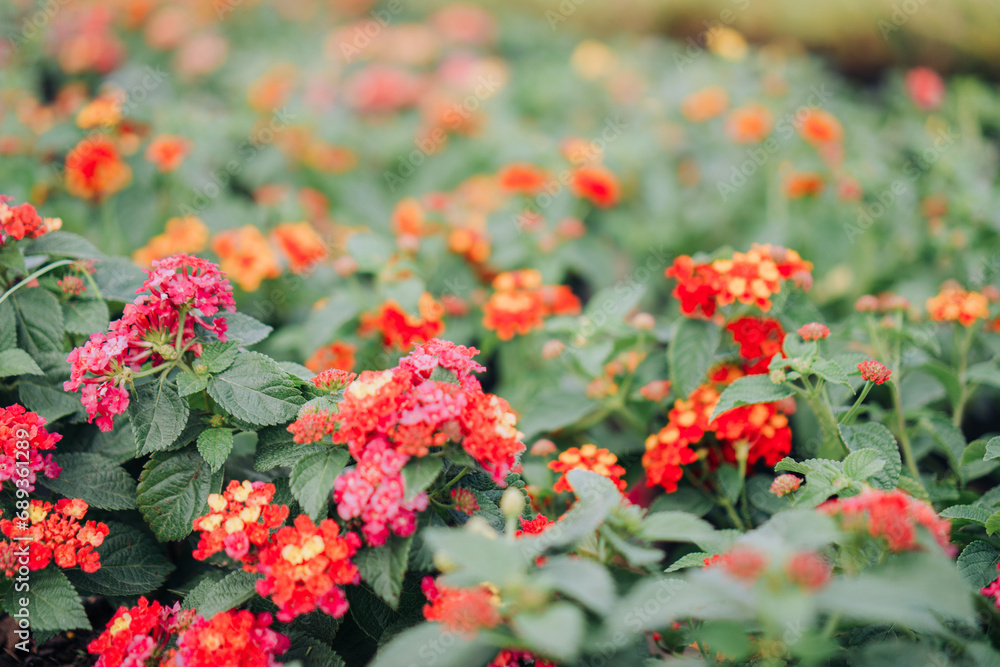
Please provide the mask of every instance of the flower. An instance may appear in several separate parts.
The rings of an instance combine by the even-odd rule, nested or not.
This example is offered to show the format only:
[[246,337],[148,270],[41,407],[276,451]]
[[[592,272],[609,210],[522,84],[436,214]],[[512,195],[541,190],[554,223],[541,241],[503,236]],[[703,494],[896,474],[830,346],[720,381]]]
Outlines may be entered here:
[[688,447],[692,442],[680,437],[679,429],[675,426],[669,424],[656,434],[648,436],[645,443],[646,450],[642,458],[642,464],[646,471],[647,481],[648,486],[662,486],[668,494],[677,490],[677,483],[683,476],[683,470],[681,466],[694,462],[698,457],[696,452]]
[[0,195],[0,247],[11,240],[20,240],[26,238],[36,238],[48,232],[61,227],[61,219],[41,218],[34,206],[26,202],[12,207],[7,203],[12,201],[12,197]]
[[985,319],[989,317],[989,299],[980,292],[968,291],[956,286],[945,285],[937,295],[928,299],[926,303],[927,312],[933,321],[956,321],[967,328],[980,319]]
[[527,195],[532,195],[538,193],[548,181],[549,177],[545,171],[529,163],[512,163],[501,169],[497,176],[501,188],[506,191],[523,193]]
[[515,532],[515,537],[519,537],[523,535],[536,535],[545,531],[547,527],[556,523],[543,514],[538,514],[534,519],[528,520],[523,517],[519,517],[519,522],[520,526]]
[[593,166],[581,166],[572,173],[571,189],[576,197],[588,200],[599,208],[607,208],[615,206],[620,200],[620,187],[616,176],[608,169],[599,165]]
[[843,129],[840,123],[832,114],[817,108],[809,108],[799,115],[798,132],[807,141],[816,146],[833,143],[840,143],[843,137]]
[[704,559],[704,569],[719,567],[724,570],[732,577],[750,583],[756,581],[768,568],[768,556],[748,546],[736,545],[724,554],[716,554]]
[[920,110],[933,111],[942,105],[946,91],[944,82],[940,75],[932,69],[925,67],[917,67],[908,71],[905,77],[905,87],[911,99]]
[[247,225],[242,227],[228,230],[215,235],[211,242],[211,248],[220,258],[220,266],[229,275],[246,291],[256,291],[264,279],[272,279],[281,275],[281,270],[273,252],[258,228],[252,225]]
[[525,667],[529,666],[536,667],[558,667],[555,663],[550,662],[531,652],[513,649],[502,649],[486,667]]
[[640,388],[639,392],[643,399],[652,402],[658,402],[664,400],[670,393],[672,388],[672,384],[670,380],[653,380]]
[[464,488],[454,488],[451,492],[451,497],[453,501],[456,511],[462,512],[470,516],[480,509],[478,501],[471,490]]
[[819,174],[815,172],[805,172],[789,171],[784,178],[784,189],[786,196],[790,199],[796,199],[816,196],[822,193],[825,188],[825,183],[823,177]]
[[501,273],[495,277],[492,284],[495,291],[483,307],[484,316],[482,322],[485,328],[496,331],[500,340],[510,340],[516,334],[524,335],[543,326],[545,318],[556,315],[579,314],[581,307],[580,301],[567,286],[543,286],[540,272],[532,268]]
[[271,240],[283,251],[289,263],[289,267],[292,272],[297,274],[306,272],[328,256],[326,245],[309,222],[304,221],[295,223],[280,223],[270,234]]
[[767,108],[759,104],[749,104],[731,111],[726,120],[725,129],[727,135],[734,141],[741,144],[758,143],[767,137],[771,130],[773,123],[773,116]]
[[805,551],[794,554],[785,564],[785,572],[790,582],[807,591],[814,592],[826,586],[831,577],[832,567],[824,558],[814,551]]
[[409,348],[414,342],[418,343],[428,341],[444,332],[445,326],[442,320],[444,308],[429,292],[422,292],[418,302],[418,316],[412,315],[403,309],[398,302],[392,299],[387,300],[376,311],[361,314],[359,334],[364,335],[376,331],[381,333],[384,346],[389,347]]
[[486,585],[464,588],[453,588],[435,581],[433,577],[427,576],[422,581],[421,586],[428,603],[424,605],[423,612],[426,620],[440,622],[450,630],[469,637],[474,636],[479,629],[489,629],[498,626],[502,620],[499,610],[500,599],[498,595]]
[[922,526],[928,530],[936,543],[950,556],[957,550],[950,543],[950,522],[938,516],[935,510],[928,504],[912,497],[900,490],[886,491],[869,488],[858,495],[846,498],[837,498],[824,503],[816,509],[830,516],[839,517],[843,528],[857,532],[865,532],[875,539],[883,540],[890,551],[895,552],[919,550],[921,546],[917,543],[917,526]]
[[[27,520],[20,514],[14,520],[0,519],[0,532],[15,543],[26,541],[30,542],[28,568],[32,571],[44,569],[53,559],[58,567],[66,569],[78,566],[85,572],[92,573],[101,568],[100,557],[94,549],[102,544],[109,531],[107,524],[89,521],[84,524],[80,523],[89,508],[87,503],[79,499],[61,499],[54,505],[38,500],[31,500],[26,511]],[[14,577],[14,561],[4,562],[7,577]]]
[[206,248],[209,240],[209,231],[206,225],[198,218],[194,216],[170,218],[166,223],[164,233],[155,236],[143,247],[135,251],[132,256],[133,262],[141,266],[149,266],[154,261],[179,253],[191,253],[200,252]]
[[700,123],[721,115],[726,109],[729,103],[728,94],[721,86],[712,86],[692,93],[683,100],[681,106],[681,112],[689,121]]
[[63,436],[45,430],[46,419],[33,412],[29,412],[21,405],[15,404],[5,408],[0,407],[0,483],[9,480],[17,487],[29,493],[34,491],[37,475],[41,474],[50,479],[55,479],[61,474],[61,468],[53,459],[51,454],[43,454],[42,452],[54,449]]
[[290,647],[290,641],[288,637],[271,629],[272,615],[266,612],[256,614],[246,610],[229,610],[215,614],[209,621],[199,615],[177,638],[177,648],[171,659],[163,663],[164,667],[210,667],[217,666],[260,667],[281,667],[273,658],[286,652]]
[[801,485],[802,480],[798,476],[791,474],[781,474],[775,478],[770,487],[769,491],[779,497],[785,496],[793,492],[798,490]]
[[173,135],[166,134],[155,137],[150,143],[145,153],[145,159],[156,166],[161,173],[166,173],[176,170],[183,162],[191,150],[191,143],[185,138]]
[[119,607],[102,633],[88,644],[87,651],[98,656],[95,667],[137,667],[148,664],[147,659],[162,652],[169,639],[178,631],[188,627],[196,613],[192,610],[181,611],[179,602],[166,608],[157,601],[150,602],[145,596],[139,598],[134,607]]
[[891,371],[883,364],[875,360],[866,360],[857,365],[863,379],[868,382],[873,382],[879,386],[890,379]]
[[292,526],[285,526],[277,531],[259,553],[258,571],[265,576],[256,583],[257,593],[270,598],[280,608],[276,615],[279,621],[289,622],[298,616],[318,608],[325,613],[338,618],[344,615],[349,606],[341,586],[360,583],[359,571],[350,559],[362,543],[355,533],[347,532],[342,535],[338,525],[333,519],[323,519],[317,527],[307,515],[299,515]]
[[341,341],[336,341],[317,349],[310,358],[306,361],[305,366],[314,373],[321,373],[327,370],[334,369],[345,371],[351,371],[356,363],[355,355],[356,347],[352,344]]
[[67,154],[65,165],[65,182],[69,193],[80,198],[99,201],[125,187],[131,179],[131,170],[127,164],[123,162],[114,143],[101,136],[94,136],[83,140]]
[[82,279],[76,275],[67,275],[57,280],[57,284],[63,293],[72,296],[78,296],[86,291],[86,286]]
[[770,318],[743,317],[727,325],[727,329],[732,335],[734,340],[739,346],[739,353],[744,362],[744,369],[747,374],[757,374],[766,373],[771,360],[776,355],[784,355],[782,348],[785,333],[781,325],[777,320]]
[[598,449],[594,444],[586,444],[582,447],[572,447],[560,453],[557,460],[549,462],[548,467],[555,472],[563,473],[553,486],[554,492],[568,491],[572,493],[573,489],[568,481],[566,473],[572,470],[580,468],[595,472],[611,480],[621,490],[625,490],[626,482],[621,478],[625,473],[625,469],[617,463],[617,457],[605,448]]
[[208,503],[211,512],[193,520],[193,530],[201,533],[197,548],[192,552],[195,559],[204,560],[217,553],[224,550],[229,557],[242,563],[245,570],[255,572],[258,553],[268,542],[272,531],[280,526],[289,515],[288,506],[271,504],[277,487],[270,483],[231,480],[223,494],[209,494]]
[[312,382],[317,388],[332,393],[336,392],[344,388],[357,378],[357,374],[336,368],[331,368],[323,371],[312,378]]
[[830,330],[827,326],[817,322],[812,322],[804,325],[796,331],[801,336],[804,341],[815,341],[827,338],[830,334]]

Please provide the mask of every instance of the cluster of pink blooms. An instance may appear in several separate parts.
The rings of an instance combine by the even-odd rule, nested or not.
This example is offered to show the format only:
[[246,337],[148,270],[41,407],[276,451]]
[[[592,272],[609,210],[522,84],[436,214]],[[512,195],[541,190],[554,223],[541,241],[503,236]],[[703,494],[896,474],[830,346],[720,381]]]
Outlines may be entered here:
[[136,371],[147,361],[158,364],[175,359],[179,354],[188,351],[199,357],[202,349],[196,339],[195,324],[200,325],[223,341],[226,337],[226,318],[214,317],[221,310],[233,311],[235,307],[231,286],[215,263],[185,254],[178,254],[153,263],[135,301],[125,307],[123,317],[110,324],[108,333],[94,333],[84,345],[73,350],[67,359],[71,366],[70,380],[64,383],[64,391],[80,391],[90,421],[104,431],[112,430],[114,417],[123,413],[129,405],[128,385]]
[[57,478],[61,472],[61,468],[53,459],[51,454],[41,454],[42,451],[54,449],[62,435],[47,432],[44,428],[46,420],[34,412],[29,412],[21,405],[15,404],[6,408],[0,408],[0,483],[11,479],[20,488],[27,492],[32,492],[39,472],[50,479]]
[[[391,533],[407,537],[416,529],[416,513],[427,508],[427,496],[422,491],[407,502],[402,469],[411,457],[427,456],[431,448],[456,442],[502,485],[524,448],[514,414],[504,399],[485,393],[472,373],[486,370],[473,359],[479,350],[435,339],[418,346],[392,370],[366,371],[346,387],[338,412],[307,413],[288,427],[299,442],[310,442],[330,434],[335,443],[346,443],[358,466],[338,477],[333,491],[339,514],[344,520],[361,519],[363,535],[371,546],[383,545]],[[452,379],[431,379],[435,371]]]

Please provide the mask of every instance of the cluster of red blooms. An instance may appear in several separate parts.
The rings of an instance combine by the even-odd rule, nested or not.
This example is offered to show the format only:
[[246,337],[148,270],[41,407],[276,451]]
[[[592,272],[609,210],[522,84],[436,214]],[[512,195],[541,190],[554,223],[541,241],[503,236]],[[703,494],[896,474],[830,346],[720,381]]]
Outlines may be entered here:
[[617,464],[617,457],[606,448],[598,449],[594,444],[586,444],[582,447],[572,447],[560,453],[557,460],[549,462],[548,467],[555,472],[562,474],[554,485],[553,490],[557,492],[565,491],[572,492],[573,490],[567,479],[566,473],[572,470],[580,468],[595,472],[611,480],[622,492],[626,487],[626,482],[622,477],[626,472],[624,468]]
[[853,306],[857,312],[871,312],[883,314],[899,310],[905,311],[910,308],[910,304],[909,300],[902,296],[889,292],[884,292],[877,295],[866,294],[858,298]]
[[476,587],[454,588],[436,582],[433,577],[427,576],[422,580],[421,587],[428,602],[423,609],[424,618],[429,621],[440,622],[450,630],[468,636],[474,636],[479,629],[490,629],[500,624],[502,619],[499,611],[500,601],[498,594],[485,584]]
[[[339,515],[346,520],[361,518],[362,532],[370,545],[383,545],[391,532],[405,537],[415,531],[415,513],[426,508],[427,496],[422,492],[407,502],[401,470],[410,457],[427,455],[432,447],[442,446],[449,442],[456,442],[501,484],[525,447],[515,426],[516,417],[502,398],[483,392],[478,380],[471,373],[486,370],[473,359],[478,350],[435,339],[418,346],[393,369],[382,371],[365,371],[345,389],[332,435],[334,443],[346,443],[357,464],[355,468],[339,476],[335,483],[334,496]],[[430,379],[436,369],[452,373],[455,382]],[[300,427],[293,423],[289,428],[293,432]]]
[[979,292],[967,291],[956,285],[946,284],[937,295],[928,299],[926,303],[926,307],[929,317],[935,321],[956,321],[965,327],[969,327],[980,319],[987,319],[989,315],[989,300],[987,296]]
[[419,299],[418,306],[419,316],[414,316],[407,312],[394,300],[389,300],[384,303],[374,312],[362,314],[360,321],[359,334],[364,335],[377,331],[381,334],[384,345],[388,347],[396,346],[401,349],[408,349],[412,344],[428,341],[444,332],[443,316],[444,308],[430,293],[424,292]]
[[485,667],[556,667],[556,663],[551,662],[544,659],[531,652],[511,649],[504,649]]
[[717,308],[737,302],[755,305],[765,312],[771,309],[771,296],[781,291],[781,281],[791,279],[806,290],[812,285],[812,263],[803,260],[796,251],[777,246],[756,244],[746,253],[734,252],[732,259],[720,259],[708,262],[696,262],[689,256],[677,257],[665,275],[678,281],[672,293],[679,301],[682,313],[686,316],[710,318],[714,315]]
[[[333,410],[306,410],[299,414],[295,422],[289,425],[288,431],[294,435],[293,441],[301,444],[321,441],[325,436],[333,433],[336,427],[335,415]],[[312,381],[317,388],[330,393],[334,393],[346,387],[357,378],[357,374],[334,368],[325,370],[314,377]]]
[[277,619],[288,623],[300,614],[309,613],[317,608],[334,617],[342,617],[348,609],[348,602],[341,586],[360,583],[359,571],[350,559],[362,544],[356,533],[347,532],[340,534],[340,526],[332,519],[323,519],[317,527],[307,515],[299,515],[292,526],[286,526],[277,531],[270,542],[260,551],[258,569],[265,577],[256,583],[256,591],[263,596],[269,596],[279,608]]
[[889,380],[891,376],[891,371],[883,364],[875,360],[865,360],[857,365],[863,379],[867,382],[872,382],[878,386]]
[[950,555],[956,550],[950,543],[950,521],[941,518],[929,504],[914,498],[900,490],[887,491],[870,489],[855,496],[830,500],[819,506],[819,511],[835,517],[839,517],[843,528],[868,533],[872,538],[885,540],[890,551],[894,552],[918,550],[917,527],[922,526],[927,529],[943,550]]
[[[657,433],[648,437],[642,461],[649,486],[661,485],[669,494],[677,490],[677,483],[683,475],[683,466],[698,460],[699,454],[690,447],[700,442],[707,433],[713,433],[721,446],[721,458],[730,463],[737,462],[740,442],[745,447],[747,463],[749,467],[760,461],[773,466],[791,451],[791,434],[787,416],[794,407],[794,403],[783,402],[754,404],[738,407],[723,413],[714,420],[710,419],[721,394],[721,388],[745,374],[735,366],[720,366],[712,371],[709,382],[695,389],[688,398],[677,400],[668,415],[668,424]],[[718,463],[718,455],[713,450],[709,455],[709,460],[713,465]]]
[[229,283],[216,264],[183,253],[153,263],[135,301],[125,307],[123,317],[110,324],[108,333],[96,333],[82,346],[72,350],[67,359],[71,366],[70,380],[64,383],[64,391],[80,391],[90,422],[95,422],[102,431],[112,430],[114,417],[125,412],[129,403],[127,385],[135,372],[147,361],[157,364],[176,358],[178,352],[190,351],[200,357],[202,347],[195,339],[195,324],[199,324],[222,340],[226,339],[226,322],[224,317],[213,317],[221,310],[234,311],[235,304]]
[[774,479],[769,489],[771,493],[779,497],[785,496],[796,491],[800,488],[802,482],[801,478],[793,474],[781,474]]
[[[704,568],[720,567],[734,578],[751,584],[760,578],[769,568],[769,558],[766,554],[747,546],[736,546],[726,553],[713,555],[704,559]],[[807,591],[815,591],[825,587],[831,578],[832,570],[830,563],[815,551],[802,551],[794,554],[785,562],[783,571],[789,582]]]
[[802,338],[806,342],[816,341],[826,339],[830,334],[830,330],[827,326],[817,322],[812,322],[804,325],[796,331]]
[[44,427],[46,420],[34,412],[29,412],[21,405],[15,404],[6,408],[0,407],[0,486],[4,481],[12,480],[17,486],[27,492],[34,491],[37,474],[43,474],[50,479],[58,478],[62,469],[53,459],[51,454],[42,454],[43,451],[52,450],[61,439],[61,435],[47,432]]
[[782,345],[785,333],[779,321],[771,318],[743,317],[729,324],[726,328],[732,335],[734,340],[739,346],[739,354],[743,362],[743,369],[748,374],[755,374],[766,373],[771,359],[777,354],[783,354]]
[[545,318],[557,315],[577,315],[581,309],[580,301],[566,285],[543,285],[541,273],[533,268],[515,271],[503,272],[495,277],[492,284],[495,291],[483,306],[484,315],[482,323],[485,328],[496,331],[500,340],[509,340],[516,334],[524,335],[543,326]]
[[464,488],[454,488],[451,492],[451,496],[456,511],[462,512],[470,516],[480,509],[477,498],[471,490]]
[[90,505],[79,499],[60,499],[54,506],[50,503],[38,500],[31,500],[28,509],[28,522],[20,518],[0,520],[0,532],[12,541],[0,543],[0,568],[10,578],[16,568],[14,551],[17,543],[29,541],[28,568],[32,571],[44,569],[53,559],[58,567],[66,569],[78,566],[85,572],[92,573],[100,569],[100,556],[94,549],[100,546],[109,532],[108,525],[92,521],[81,523]]
[[270,483],[231,480],[223,494],[210,494],[208,498],[209,513],[193,520],[193,530],[201,532],[199,543],[193,554],[195,559],[204,560],[217,553],[224,550],[229,557],[241,562],[246,571],[256,571],[259,551],[269,542],[271,531],[281,526],[288,516],[288,506],[271,504],[277,487]]
[[0,247],[11,240],[20,240],[26,238],[36,238],[61,226],[61,221],[57,219],[41,218],[34,206],[26,202],[15,206],[8,205],[13,198],[5,195],[0,195]]
[[144,597],[140,597],[137,604],[130,608],[120,606],[102,633],[88,644],[87,651],[98,656],[95,667],[141,666],[156,663],[165,654],[167,642],[177,633],[189,626],[194,618],[194,610],[180,611],[180,602],[166,608],[156,601],[151,603]]

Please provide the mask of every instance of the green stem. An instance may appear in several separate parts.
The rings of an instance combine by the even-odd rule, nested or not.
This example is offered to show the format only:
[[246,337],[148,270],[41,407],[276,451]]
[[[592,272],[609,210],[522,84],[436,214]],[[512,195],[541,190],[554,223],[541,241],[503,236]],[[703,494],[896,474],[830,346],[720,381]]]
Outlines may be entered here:
[[822,631],[822,639],[831,639],[841,618],[841,614],[837,611],[829,617]]
[[180,310],[180,314],[179,323],[175,340],[174,348],[177,353],[177,358],[180,359],[180,352],[182,344],[187,313],[187,308],[183,306]]
[[855,402],[850,409],[841,419],[839,423],[842,424],[847,425],[851,424],[859,409],[874,383],[868,380]]
[[0,305],[12,294],[39,277],[51,271],[56,268],[70,264],[72,264],[75,260],[64,259],[45,266],[31,274],[12,287],[0,296]]
[[469,468],[463,468],[461,472],[460,472],[450,481],[443,487],[443,490],[446,490],[450,488],[465,476],[469,472]]
[[964,376],[968,365],[968,356],[973,338],[974,328],[970,326],[966,328],[966,332],[964,337],[961,341],[957,343],[958,353],[958,377],[960,385],[960,396],[953,413],[953,424],[956,428],[960,428],[964,414],[966,403],[971,396],[976,385],[967,384]]
[[103,296],[96,282],[91,274],[85,270],[80,271],[84,276],[93,292],[95,296],[98,300],[103,300]]
[[824,404],[818,392],[807,392],[796,386],[796,393],[804,399],[817,418],[822,432],[824,436],[824,442],[831,441],[836,442],[844,455],[848,454],[849,451],[841,439],[837,422],[828,406]]
[[897,382],[891,383],[893,406],[897,416],[897,434],[902,452],[904,461],[908,470],[915,480],[920,481],[920,476],[907,430],[903,413],[901,398],[898,389]]

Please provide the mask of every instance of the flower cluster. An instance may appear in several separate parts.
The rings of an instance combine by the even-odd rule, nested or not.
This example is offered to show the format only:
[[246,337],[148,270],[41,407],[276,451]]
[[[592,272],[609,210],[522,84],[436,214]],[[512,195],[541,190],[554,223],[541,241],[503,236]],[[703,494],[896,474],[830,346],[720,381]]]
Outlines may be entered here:
[[779,497],[785,496],[798,490],[802,484],[802,479],[796,475],[787,473],[776,476],[769,488],[770,492]]
[[877,295],[868,294],[860,296],[855,302],[854,307],[857,312],[870,312],[883,314],[895,311],[905,311],[910,308],[910,304],[909,300],[902,296],[889,292],[884,292]]
[[412,315],[404,310],[396,301],[391,299],[382,304],[376,311],[362,314],[360,323],[359,334],[364,335],[377,331],[381,334],[383,343],[387,347],[397,346],[401,349],[408,349],[412,344],[428,341],[444,332],[444,324],[442,320],[444,312],[443,306],[429,293],[425,292],[420,297],[418,303],[418,316]]
[[354,368],[356,360],[355,358],[356,346],[338,340],[316,350],[305,363],[306,367],[314,373],[320,373],[326,370],[335,369],[350,371]]
[[499,610],[500,602],[498,594],[487,585],[463,588],[453,588],[435,581],[433,577],[427,576],[422,580],[421,587],[428,602],[423,609],[425,620],[443,623],[449,630],[468,636],[474,636],[478,630],[496,627],[502,620]]
[[124,188],[130,181],[132,176],[131,169],[122,159],[117,146],[109,139],[99,134],[84,139],[67,154],[65,165],[65,180],[67,191],[74,196],[95,201],[100,201]]
[[180,254],[153,263],[133,303],[126,305],[122,318],[111,323],[108,333],[94,333],[83,346],[73,349],[66,360],[71,364],[70,380],[64,383],[64,391],[80,391],[90,422],[96,422],[102,431],[112,430],[114,417],[125,412],[129,403],[128,385],[143,363],[150,361],[156,364],[174,359],[188,350],[200,357],[202,346],[197,342],[195,324],[200,325],[220,339],[226,339],[226,319],[215,315],[223,310],[232,311],[235,305],[229,282],[214,263],[188,255]]
[[607,449],[603,448],[599,449],[593,444],[586,444],[582,447],[572,447],[560,453],[557,460],[549,462],[548,467],[555,472],[563,473],[554,485],[553,490],[557,492],[565,491],[572,492],[573,490],[567,479],[566,473],[572,470],[580,468],[595,472],[611,480],[621,490],[625,490],[626,482],[622,477],[626,472],[624,468],[617,464],[617,457]]
[[193,520],[193,530],[201,532],[199,543],[193,554],[195,559],[204,560],[223,550],[229,557],[242,563],[245,570],[255,571],[259,552],[268,542],[272,531],[280,526],[288,518],[289,510],[287,506],[271,504],[277,487],[270,483],[231,480],[223,494],[211,493],[208,498],[209,513]]
[[230,610],[214,615],[209,621],[198,615],[189,626],[178,635],[176,651],[171,651],[161,667],[209,667],[225,665],[256,667],[281,667],[274,657],[285,653],[290,647],[289,637],[270,628],[273,621],[272,614],[265,612],[257,614],[246,610]]
[[928,299],[926,303],[926,310],[932,321],[957,321],[963,326],[968,327],[981,319],[989,318],[989,300],[983,293],[965,290],[955,285],[945,285],[937,295]]
[[0,532],[15,543],[0,542],[0,566],[8,577],[13,576],[16,544],[23,541],[29,542],[28,567],[31,571],[44,569],[53,559],[58,567],[66,569],[78,566],[85,572],[92,573],[101,568],[100,557],[95,548],[100,546],[109,532],[108,525],[92,521],[81,523],[90,505],[79,499],[60,499],[54,506],[50,503],[38,500],[31,500],[27,510],[27,521],[20,517],[0,520]]
[[708,262],[696,262],[689,256],[678,257],[665,273],[678,282],[672,293],[680,302],[681,311],[686,316],[711,318],[717,308],[737,302],[755,305],[766,313],[772,305],[771,297],[780,291],[782,281],[790,279],[807,290],[811,285],[812,263],[803,260],[796,251],[770,245],[755,245],[746,253],[735,252],[731,259],[719,259]]
[[581,309],[580,301],[567,286],[555,285],[543,285],[541,273],[532,268],[498,274],[492,284],[495,291],[483,306],[484,315],[482,323],[485,328],[496,331],[500,340],[509,340],[516,334],[524,335],[543,326],[545,318],[556,315],[577,315]]
[[355,533],[347,532],[342,535],[338,525],[333,519],[323,519],[317,527],[307,515],[299,515],[292,526],[286,526],[278,530],[260,551],[258,557],[258,571],[265,576],[256,582],[256,591],[263,596],[269,596],[278,607],[277,618],[283,622],[289,622],[299,615],[311,612],[317,608],[334,617],[342,617],[348,609],[348,602],[340,586],[360,583],[359,571],[350,559],[360,546],[360,540]]
[[36,238],[61,227],[61,219],[41,218],[34,206],[26,202],[12,207],[8,202],[13,200],[11,196],[0,195],[0,248],[9,241],[27,238]]
[[503,649],[497,655],[486,667],[556,667],[555,663],[546,660],[533,653],[526,651],[511,649]]
[[46,420],[34,412],[29,412],[21,405],[15,404],[6,408],[0,408],[0,483],[11,479],[15,485],[27,492],[34,491],[37,474],[43,474],[50,479],[58,478],[62,469],[53,459],[51,454],[41,454],[47,450],[52,450],[61,439],[61,435],[47,432],[44,427]]
[[868,382],[872,382],[878,386],[889,380],[891,376],[891,371],[883,364],[875,360],[865,360],[857,365],[863,379]]
[[766,373],[771,360],[776,354],[783,354],[782,345],[785,333],[779,321],[771,318],[743,317],[732,322],[726,327],[739,347],[739,354],[743,361],[743,369],[748,374],[757,374]]
[[95,667],[137,667],[150,664],[161,664],[159,660],[165,653],[167,642],[178,632],[188,627],[194,619],[194,610],[181,611],[179,602],[167,608],[156,601],[150,602],[144,597],[140,597],[134,607],[119,607],[102,633],[88,644],[87,651],[98,656]]
[[826,339],[830,334],[830,329],[824,324],[817,322],[812,322],[804,325],[796,331],[802,338],[806,342],[816,341]]
[[143,247],[135,251],[132,256],[134,262],[141,266],[150,266],[154,261],[163,259],[179,253],[194,253],[203,251],[207,245],[209,237],[208,227],[198,218],[194,216],[170,218],[166,223],[164,232],[155,236]]
[[253,225],[246,226],[226,230],[213,236],[210,247],[220,258],[220,266],[244,291],[254,291],[259,288],[263,280],[276,278],[281,275],[281,268],[275,255],[261,231]]
[[931,505],[912,497],[900,490],[886,491],[870,489],[856,496],[833,499],[819,506],[819,511],[840,518],[842,526],[848,530],[868,533],[874,539],[884,539],[890,551],[896,552],[917,550],[921,548],[917,540],[917,527],[921,526],[928,530],[936,542],[946,553],[951,554],[956,550],[950,543],[950,522],[939,517]]

